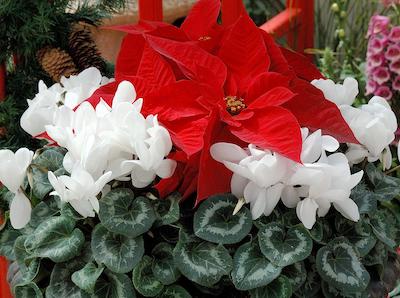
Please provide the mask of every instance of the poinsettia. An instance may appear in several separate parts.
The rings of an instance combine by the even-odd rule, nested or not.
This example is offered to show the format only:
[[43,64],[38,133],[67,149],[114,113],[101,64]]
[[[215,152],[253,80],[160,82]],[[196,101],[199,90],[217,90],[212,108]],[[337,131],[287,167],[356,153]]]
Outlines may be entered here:
[[[229,190],[230,175],[210,157],[209,148],[213,143],[220,141],[230,141],[256,144],[261,148],[270,149],[296,161],[300,161],[301,145],[300,124],[313,130],[320,129],[325,133],[334,136],[340,141],[357,142],[336,106],[324,98],[323,93],[308,82],[322,77],[318,71],[307,59],[287,50],[278,48],[270,36],[256,27],[247,15],[241,16],[236,23],[230,26],[218,25],[217,20],[220,9],[220,0],[201,0],[195,6],[180,29],[163,23],[143,22],[133,26],[122,26],[117,29],[128,33],[123,42],[117,63],[115,76],[117,81],[128,80],[134,84],[140,96],[144,96],[143,112],[158,114],[159,120],[169,131],[176,146],[187,154],[188,159],[187,163],[198,172],[199,180],[197,190],[199,199],[215,193]],[[117,82],[100,88],[89,100],[95,106],[101,97],[106,101],[111,101],[109,93],[114,90]]]

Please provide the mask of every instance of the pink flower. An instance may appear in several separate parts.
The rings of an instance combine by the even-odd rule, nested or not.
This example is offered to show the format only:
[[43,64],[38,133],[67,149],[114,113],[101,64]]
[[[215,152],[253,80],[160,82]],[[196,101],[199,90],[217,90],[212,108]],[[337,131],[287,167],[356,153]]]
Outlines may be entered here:
[[390,19],[389,18],[385,16],[375,15],[370,20],[367,36],[368,37],[372,36],[370,35],[383,34],[387,34],[388,28],[390,21]]
[[372,77],[374,81],[375,81],[380,85],[384,84],[386,82],[390,79],[390,74],[389,70],[385,67],[381,66],[382,67],[377,67],[372,73]]
[[378,54],[382,52],[383,51],[387,41],[387,39],[385,38],[374,37],[370,39],[368,45],[368,51],[367,55],[370,56],[374,54]]
[[400,40],[400,26],[393,26],[391,30],[389,36],[389,40],[391,40],[393,42],[399,42]]
[[392,98],[393,94],[389,87],[387,86],[381,86],[377,88],[374,94],[374,95],[382,97],[386,99],[386,100],[390,100]]
[[381,0],[381,3],[385,6],[387,7],[393,4],[400,4],[400,0]]
[[[386,59],[391,61],[395,61],[400,60],[400,46],[396,44],[393,44],[389,46],[386,51],[385,56]],[[399,32],[400,34],[400,31]]]
[[396,61],[391,62],[389,66],[390,70],[391,71],[397,75],[400,75],[400,60]]
[[395,80],[392,83],[392,89],[398,91],[400,91],[400,76],[397,76]]
[[368,57],[368,68],[373,68],[378,67],[383,65],[385,61],[385,58],[384,53],[383,55],[382,52],[380,53],[373,54]]
[[376,82],[372,80],[368,80],[366,87],[366,95],[374,94],[374,93],[378,86]]

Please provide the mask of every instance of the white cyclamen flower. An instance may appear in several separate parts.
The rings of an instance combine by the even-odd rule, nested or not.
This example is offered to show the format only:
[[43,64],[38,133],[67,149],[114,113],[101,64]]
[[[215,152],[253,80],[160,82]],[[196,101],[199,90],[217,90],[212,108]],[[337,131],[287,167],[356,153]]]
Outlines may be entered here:
[[335,84],[332,80],[328,79],[322,79],[314,80],[310,83],[320,90],[324,93],[325,98],[339,106],[344,105],[352,105],[355,99],[359,92],[358,87],[358,81],[351,77],[347,77],[342,84]]
[[20,188],[25,178],[27,169],[31,163],[34,153],[26,148],[22,148],[14,153],[9,150],[0,150],[0,181],[15,195],[10,205],[10,219],[12,226],[16,229],[21,229],[30,221],[31,213],[31,205],[29,200]]
[[95,217],[95,212],[99,212],[99,204],[97,196],[103,189],[110,180],[111,172],[107,172],[95,181],[92,176],[79,165],[76,165],[72,171],[71,176],[64,175],[57,177],[52,172],[48,171],[48,178],[54,190],[51,195],[59,196],[62,201],[70,203],[73,208],[81,215],[84,217]]

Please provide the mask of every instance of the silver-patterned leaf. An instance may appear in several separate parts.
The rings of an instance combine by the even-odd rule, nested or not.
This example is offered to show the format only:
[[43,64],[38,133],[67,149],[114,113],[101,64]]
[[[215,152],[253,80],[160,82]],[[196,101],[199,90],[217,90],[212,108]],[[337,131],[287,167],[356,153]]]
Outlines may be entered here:
[[265,257],[261,252],[256,241],[245,243],[236,250],[233,262],[233,269],[231,274],[232,280],[236,288],[240,290],[249,290],[268,285],[271,282],[280,275],[282,268],[274,265],[267,259]]
[[399,195],[400,195],[400,179],[396,177],[389,176],[385,174],[372,163],[368,163],[365,170],[370,180],[374,186],[374,192],[378,200],[385,201],[389,201]]
[[71,277],[71,279],[75,285],[79,287],[81,289],[89,293],[93,293],[97,281],[104,269],[103,267],[98,267],[92,262],[88,262],[83,268],[78,271],[74,272]]
[[9,261],[15,260],[14,245],[15,241],[21,234],[19,231],[15,230],[10,226],[8,226],[0,232],[0,254],[1,256],[5,256]]
[[155,214],[151,204],[147,198],[143,197],[139,197],[135,199],[134,194],[131,189],[123,188],[115,189],[109,192],[105,197],[100,200],[100,206],[99,217],[104,227],[113,232],[131,237],[136,237],[148,231],[155,220]]
[[232,259],[227,250],[221,245],[217,245],[203,241],[193,236],[189,235],[182,230],[179,232],[179,241],[175,247],[173,252],[174,258],[174,262],[184,276],[197,283],[204,286],[211,286],[220,280],[223,275],[228,275],[232,268]]
[[63,150],[59,148],[53,148],[49,147],[51,148],[46,148],[42,153],[33,160],[32,164],[39,166],[42,168],[53,172],[63,167],[63,161],[65,153],[65,150]]
[[395,238],[396,236],[396,229],[395,231],[396,222],[391,214],[385,210],[379,210],[373,214],[370,220],[372,230],[376,237],[385,244],[393,250],[396,246]]
[[126,274],[116,273],[106,269],[103,274],[99,279],[96,284],[95,293],[90,296],[90,298],[136,298],[136,294],[133,287],[132,282]]
[[19,280],[14,283],[14,285],[23,284],[33,281],[38,274],[40,267],[40,259],[33,256],[27,252],[24,243],[27,237],[28,236],[24,235],[17,238],[14,244],[14,251],[17,263],[18,263],[19,269],[21,273]]
[[155,278],[165,285],[169,285],[173,283],[178,280],[181,275],[179,269],[175,266],[173,258],[173,246],[165,242],[161,242],[154,247],[152,251],[152,255],[154,259],[152,266],[153,276],[154,274]]
[[370,277],[368,272],[359,260],[356,252],[353,247],[344,237],[333,239],[327,246],[319,248],[316,259],[316,266],[321,278],[336,288],[344,292],[363,292],[369,283]]
[[300,288],[295,291],[294,292],[294,296],[298,298],[321,298],[320,292],[321,286],[321,280],[319,275],[315,267],[316,267],[314,263],[312,263],[311,267],[307,268],[307,276],[306,280]]
[[164,286],[159,280],[154,277],[152,269],[152,264],[153,260],[148,256],[144,256],[140,262],[136,266],[133,270],[132,277],[133,284],[136,290],[142,295],[146,297],[154,297],[158,295],[162,291]]
[[362,182],[352,189],[351,193],[351,197],[356,204],[357,204],[359,211],[360,214],[370,214],[376,211],[377,209],[377,195],[373,192],[368,189],[366,183]]
[[270,223],[260,230],[258,234],[260,248],[265,257],[271,261],[274,265],[282,267],[290,265],[305,259],[311,254],[313,242],[307,231],[301,226],[296,226],[286,229],[283,225],[276,223]]
[[79,258],[62,263],[59,263],[55,265],[50,277],[50,281],[49,285],[46,289],[45,298],[59,298],[63,297],[72,298],[89,298],[90,295],[78,287],[72,282],[71,275],[75,272],[79,270],[84,266],[84,262]]
[[144,247],[143,238],[140,236],[136,238],[132,238],[122,235],[114,233],[106,229],[102,224],[98,224],[93,231],[92,236],[91,246],[94,258],[98,264],[102,263],[111,270],[117,273],[126,273],[132,270],[142,257],[144,253]]
[[305,282],[307,278],[307,270],[306,270],[304,262],[301,261],[293,264],[284,268],[282,272],[282,274],[286,276],[291,284],[293,292],[294,291],[295,291],[301,287]]
[[180,214],[179,202],[181,199],[181,195],[178,193],[174,193],[170,195],[165,199],[161,200],[152,200],[151,202],[155,211],[156,219],[153,225],[155,227],[159,227],[165,225],[171,224],[176,222],[179,220]]
[[157,297],[160,298],[191,298],[192,296],[182,287],[178,285],[172,285],[164,288],[163,292],[158,295]]
[[49,258],[55,262],[63,262],[68,260],[79,254],[84,243],[85,239],[83,234],[79,229],[75,229],[75,220],[62,216],[50,218],[40,224],[31,235],[26,238],[24,245],[27,251],[38,257]]
[[366,221],[362,220],[356,223],[354,228],[346,236],[349,241],[350,241],[361,257],[363,257],[371,251],[375,245],[377,241],[373,233],[371,228]]
[[17,298],[41,298],[44,296],[43,295],[39,288],[35,283],[31,282],[23,285],[17,285],[14,290],[14,296]]
[[292,297],[292,289],[291,284],[288,279],[288,278],[282,275],[276,279],[266,286],[252,290],[250,292],[251,298],[288,298]]
[[252,219],[250,211],[246,207],[242,207],[234,216],[233,214],[237,201],[236,197],[231,194],[218,194],[210,197],[201,204],[194,216],[194,231],[197,237],[214,243],[223,244],[233,244],[241,241],[250,231],[252,227]]
[[388,259],[388,250],[386,246],[382,242],[378,241],[374,247],[367,255],[363,257],[363,261],[362,262],[365,266],[369,266],[380,265],[382,266],[386,264]]
[[31,215],[31,219],[28,225],[34,228],[37,228],[37,226],[48,218],[50,218],[54,216],[60,212],[59,205],[59,198],[57,197],[53,197],[53,196],[38,203],[33,209]]

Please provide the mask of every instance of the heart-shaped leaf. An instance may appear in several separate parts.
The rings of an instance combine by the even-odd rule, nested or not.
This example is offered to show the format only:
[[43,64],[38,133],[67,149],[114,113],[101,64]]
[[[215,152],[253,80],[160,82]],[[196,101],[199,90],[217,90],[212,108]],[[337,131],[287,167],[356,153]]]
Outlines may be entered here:
[[52,196],[38,203],[33,209],[31,215],[31,219],[28,225],[34,228],[37,228],[37,226],[48,218],[50,218],[56,215],[60,212],[59,203],[60,203],[58,197],[54,197]]
[[133,287],[132,283],[128,276],[125,274],[116,273],[106,269],[103,274],[98,280],[95,287],[95,292],[89,298],[136,298],[136,294]]
[[363,264],[366,266],[382,265],[382,266],[386,264],[388,259],[388,250],[386,246],[382,242],[378,241],[374,247],[363,259]]
[[136,237],[148,231],[151,227],[155,219],[154,211],[148,199],[144,197],[139,197],[135,199],[134,194],[131,189],[123,188],[115,189],[109,192],[105,197],[100,200],[100,205],[99,218],[104,227],[113,232],[131,237]]
[[83,234],[79,229],[75,229],[75,222],[73,219],[62,216],[50,218],[40,224],[26,239],[24,245],[28,252],[38,257],[49,258],[55,262],[63,262],[68,260],[79,254],[84,243],[85,239]]
[[223,275],[228,275],[232,268],[232,259],[230,256],[228,251],[221,245],[217,245],[203,241],[188,234],[181,230],[179,236],[179,241],[175,247],[173,252],[174,258],[174,262],[184,276],[197,283],[204,286],[211,286],[220,280]]
[[35,158],[34,159],[32,163],[33,164],[40,167],[53,172],[63,167],[63,161],[65,153],[65,150],[59,147],[59,148],[53,147],[55,148],[48,148]]
[[288,278],[282,275],[276,279],[266,286],[252,290],[250,292],[251,298],[288,298],[292,297],[292,289],[291,284]]
[[163,284],[158,280],[154,276],[152,270],[152,260],[149,256],[144,256],[140,262],[136,266],[133,270],[132,277],[133,284],[136,290],[142,295],[146,297],[154,297],[160,293],[163,289]]
[[175,266],[173,258],[173,246],[165,242],[161,242],[153,248],[152,253],[154,260],[152,264],[152,268],[153,274],[155,278],[165,285],[169,285],[177,281],[180,276],[179,269]]
[[351,193],[351,197],[356,204],[357,204],[359,211],[360,214],[371,214],[377,210],[377,195],[373,192],[369,190],[364,182],[361,182],[352,189]]
[[161,298],[191,298],[192,296],[182,287],[178,285],[170,285],[172,286],[165,287],[162,293],[161,293],[156,297]]
[[106,229],[102,224],[98,224],[93,231],[92,236],[91,246],[94,258],[98,264],[102,263],[108,268],[114,272],[119,273],[126,273],[132,270],[142,257],[144,253],[144,245],[142,237],[132,238],[122,235],[114,233]]
[[304,262],[298,262],[284,268],[282,272],[282,274],[288,278],[290,283],[292,287],[292,290],[295,291],[301,287],[303,285],[307,278],[307,271],[305,267]]
[[351,242],[361,257],[366,255],[372,250],[376,243],[376,239],[372,231],[372,229],[365,220],[361,220],[356,223],[353,229],[346,235],[347,239]]
[[395,228],[396,222],[391,214],[390,214],[384,210],[378,210],[371,218],[370,222],[371,224],[372,230],[376,237],[392,249],[396,248],[395,236],[396,238],[396,232]]
[[284,267],[305,259],[311,254],[313,243],[309,233],[301,226],[295,226],[286,230],[282,224],[272,223],[267,225],[259,231],[258,235],[260,248],[265,257],[277,266]]
[[233,265],[233,269],[231,274],[232,280],[236,288],[240,290],[249,290],[264,286],[268,284],[280,275],[282,268],[274,265],[267,259],[264,256],[261,252],[256,241],[244,244],[237,249],[234,255]]
[[22,285],[17,285],[14,290],[15,297],[20,298],[41,298],[43,297],[42,293],[39,288],[36,284],[31,282],[31,283],[26,284]]
[[81,289],[89,293],[93,293],[97,281],[104,269],[103,267],[98,268],[93,262],[88,262],[81,270],[77,271],[72,274],[71,279],[75,285],[79,287]]
[[373,163],[369,163],[366,167],[366,172],[370,180],[374,186],[374,192],[378,200],[385,201],[389,201],[400,194],[400,179],[398,178],[386,175],[376,167]]
[[24,244],[27,237],[28,236],[24,235],[17,238],[14,244],[14,251],[17,263],[18,263],[19,269],[21,273],[21,280],[19,280],[17,284],[22,283],[24,284],[34,280],[38,273],[40,268],[40,259],[35,257],[26,251]]
[[0,254],[1,256],[5,256],[9,261],[15,260],[14,246],[16,239],[22,234],[18,231],[13,229],[9,226],[7,228],[2,230],[0,236]]
[[242,207],[240,211],[233,215],[237,200],[232,194],[221,194],[210,197],[201,204],[194,216],[194,233],[200,238],[212,242],[220,244],[233,244],[241,241],[250,231],[252,227],[252,219],[250,211],[246,207]]
[[181,199],[181,195],[178,193],[173,193],[163,200],[152,200],[151,202],[155,211],[156,219],[153,225],[154,227],[158,227],[174,223],[179,220],[180,214],[179,202]]
[[351,244],[342,237],[333,240],[326,246],[319,249],[317,253],[316,262],[316,266],[321,278],[336,288],[344,292],[348,292],[352,293],[357,292],[361,292],[368,286],[370,278],[368,271],[364,267],[359,260],[356,252]]

